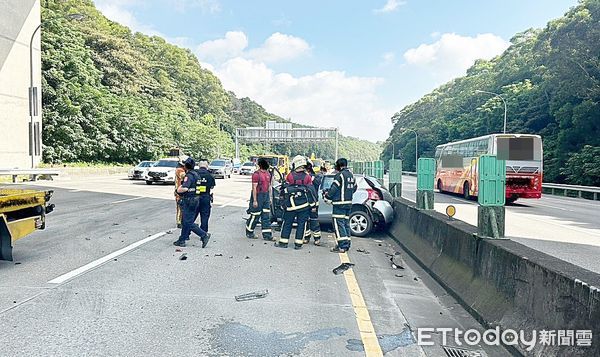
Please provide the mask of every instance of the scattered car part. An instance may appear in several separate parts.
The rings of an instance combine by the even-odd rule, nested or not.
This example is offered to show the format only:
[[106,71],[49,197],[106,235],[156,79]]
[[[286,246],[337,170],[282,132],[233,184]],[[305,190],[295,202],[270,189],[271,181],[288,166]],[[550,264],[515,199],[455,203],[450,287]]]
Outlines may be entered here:
[[268,290],[263,290],[265,291],[259,291],[238,295],[234,297],[237,302],[253,300],[257,299],[264,298],[269,294]]
[[340,275],[341,274],[345,271],[349,269],[355,265],[354,263],[343,263],[337,267],[333,269],[333,273],[336,275]]

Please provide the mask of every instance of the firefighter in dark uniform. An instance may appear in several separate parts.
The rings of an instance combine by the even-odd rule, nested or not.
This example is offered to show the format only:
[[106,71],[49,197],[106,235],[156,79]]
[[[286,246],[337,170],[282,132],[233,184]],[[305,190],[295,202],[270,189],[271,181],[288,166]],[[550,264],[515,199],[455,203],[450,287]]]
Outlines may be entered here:
[[198,196],[196,194],[196,190],[198,178],[198,173],[194,170],[195,164],[193,158],[187,158],[184,162],[184,169],[186,174],[180,187],[178,187],[176,191],[181,197],[179,201],[182,211],[182,225],[181,234],[178,240],[173,243],[175,246],[186,247],[186,240],[188,240],[191,232],[193,232],[199,236],[202,242],[202,248],[206,247],[211,235],[203,230],[194,222],[199,200]]
[[315,245],[320,246],[321,232],[318,216],[318,211],[319,205],[318,194],[319,190],[323,177],[323,173],[315,174],[313,167],[313,163],[309,160],[308,160],[306,168],[306,172],[312,177],[313,183],[312,187],[309,187],[314,198],[314,199],[311,205],[308,228],[305,233],[304,244],[308,244],[312,235]]
[[258,161],[259,169],[252,174],[252,188],[248,211],[247,212],[250,216],[247,221],[246,226],[246,237],[250,239],[256,239],[254,231],[260,218],[261,225],[263,240],[272,241],[272,233],[270,217],[271,217],[271,180],[272,176],[269,170],[269,162],[265,159],[261,157]]
[[351,212],[353,195],[357,188],[356,182],[354,177],[347,167],[347,159],[341,158],[335,162],[335,167],[338,172],[335,176],[331,188],[325,194],[325,198],[331,202],[333,206],[332,218],[336,236],[336,246],[331,250],[334,252],[346,253],[350,248],[351,244],[351,232],[349,222],[349,217]]
[[211,212],[212,200],[212,195],[211,190],[215,188],[216,183],[214,178],[208,170],[208,161],[203,159],[199,161],[199,169],[197,170],[198,180],[196,189],[196,193],[199,198],[199,202],[194,221],[200,215],[200,228],[207,233],[209,230],[208,225]]
[[282,187],[282,195],[285,208],[284,219],[280,239],[278,243],[278,247],[287,248],[294,221],[297,223],[295,239],[295,249],[301,249],[304,241],[304,234],[310,215],[311,204],[314,200],[309,187],[312,187],[312,179],[310,175],[306,173],[305,168],[307,164],[306,158],[302,156],[296,156],[292,161],[292,170],[286,178],[286,181]]

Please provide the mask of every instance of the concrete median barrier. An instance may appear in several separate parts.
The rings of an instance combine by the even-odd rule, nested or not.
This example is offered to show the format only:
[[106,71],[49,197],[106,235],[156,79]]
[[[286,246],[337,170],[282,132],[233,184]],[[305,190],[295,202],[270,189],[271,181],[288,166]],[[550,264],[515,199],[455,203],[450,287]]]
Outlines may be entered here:
[[[476,236],[477,227],[455,220],[450,220],[444,215],[434,211],[418,210],[413,202],[401,198],[395,201],[396,218],[389,232],[433,277],[486,327],[507,330],[523,331],[531,336],[532,331],[537,331],[538,343],[529,351],[526,345],[507,346],[516,354],[536,356],[600,356],[600,275],[530,248],[510,240],[497,240],[481,239]],[[593,340],[590,347],[577,347],[575,342],[570,346],[560,346],[558,335],[553,345],[540,344],[540,334],[542,330],[550,331],[571,330],[592,330]]]
[[64,178],[72,177],[93,176],[125,175],[126,176],[130,168],[131,167],[111,166],[105,167],[63,167],[53,168],[53,170],[57,170],[60,174],[59,177]]

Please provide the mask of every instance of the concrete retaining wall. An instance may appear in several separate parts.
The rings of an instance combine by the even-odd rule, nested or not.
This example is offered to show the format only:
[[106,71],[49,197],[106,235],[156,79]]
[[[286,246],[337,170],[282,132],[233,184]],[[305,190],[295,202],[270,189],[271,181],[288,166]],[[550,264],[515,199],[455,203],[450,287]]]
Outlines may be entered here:
[[533,351],[527,352],[523,346],[515,346],[512,352],[535,356],[600,356],[600,289],[600,275],[532,249],[510,240],[489,240],[476,238],[477,228],[461,221],[451,220],[436,211],[419,211],[412,202],[399,198],[395,203],[396,219],[390,230],[391,235],[410,252],[417,261],[426,269],[480,321],[487,327],[528,331],[537,330],[593,330],[593,347],[581,348],[537,345]]

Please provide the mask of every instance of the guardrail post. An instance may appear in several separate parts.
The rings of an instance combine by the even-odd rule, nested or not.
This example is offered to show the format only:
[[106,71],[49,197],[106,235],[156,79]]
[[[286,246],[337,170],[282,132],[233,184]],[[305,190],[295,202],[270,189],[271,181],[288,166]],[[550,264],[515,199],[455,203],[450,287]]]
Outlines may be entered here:
[[478,204],[478,236],[484,238],[504,238],[505,234],[505,217],[506,175],[506,166],[504,160],[499,160],[493,155],[482,155],[479,160]]
[[402,193],[402,160],[391,159],[393,160],[389,160],[389,189],[391,194],[396,198],[401,197]]
[[417,208],[428,210],[434,209],[434,191],[433,193],[435,176],[435,159],[429,158],[420,158],[418,161],[417,184],[417,194],[416,196]]

